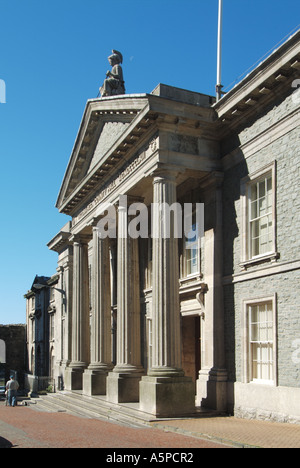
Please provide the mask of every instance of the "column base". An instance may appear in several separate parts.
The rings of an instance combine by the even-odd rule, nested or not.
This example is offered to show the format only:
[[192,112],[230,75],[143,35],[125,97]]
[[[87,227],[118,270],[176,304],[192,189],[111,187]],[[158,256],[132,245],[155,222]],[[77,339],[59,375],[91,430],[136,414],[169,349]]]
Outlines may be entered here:
[[117,372],[113,371],[108,374],[107,381],[107,400],[114,403],[139,402],[139,383],[143,374],[140,372],[129,373],[123,372]]
[[106,395],[107,378],[109,370],[100,369],[94,368],[89,368],[84,371],[83,378],[83,394],[90,396],[97,395]]
[[219,411],[223,412],[227,412],[227,371],[224,369],[216,369],[204,369],[199,372],[199,378],[197,381],[197,406],[200,406]]
[[173,417],[187,414],[191,414],[195,412],[195,393],[194,384],[191,377],[158,377],[144,376],[140,383],[140,409],[145,412],[152,414],[157,417]]
[[70,391],[75,390],[82,390],[83,386],[83,377],[84,367],[73,367],[71,366],[66,369],[65,374],[65,389]]

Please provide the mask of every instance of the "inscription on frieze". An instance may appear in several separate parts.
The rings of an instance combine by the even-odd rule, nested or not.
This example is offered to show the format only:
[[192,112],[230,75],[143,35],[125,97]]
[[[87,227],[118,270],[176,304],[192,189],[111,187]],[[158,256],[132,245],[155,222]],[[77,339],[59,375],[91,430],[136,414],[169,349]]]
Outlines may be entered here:
[[90,212],[95,208],[107,197],[120,185],[134,173],[137,168],[143,164],[146,159],[152,156],[153,152],[157,147],[156,140],[157,139],[153,138],[150,143],[148,148],[142,151],[139,155],[128,161],[127,165],[122,167],[122,168],[102,189],[87,205],[81,211],[77,216],[73,218],[73,226],[75,225]]

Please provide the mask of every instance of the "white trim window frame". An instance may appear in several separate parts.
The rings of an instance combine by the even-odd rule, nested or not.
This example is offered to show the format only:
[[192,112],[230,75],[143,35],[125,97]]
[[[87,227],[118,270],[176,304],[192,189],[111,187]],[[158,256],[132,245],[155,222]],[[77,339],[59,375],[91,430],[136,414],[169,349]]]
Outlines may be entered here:
[[241,181],[242,213],[242,244],[241,261],[240,266],[244,269],[251,265],[267,261],[275,261],[279,256],[277,252],[276,231],[276,160],[270,165],[266,166],[260,170],[248,176]]
[[194,210],[192,217],[192,224],[188,233],[187,232],[188,237],[187,238],[184,232],[183,237],[182,274],[182,278],[189,278],[196,277],[200,275],[201,263],[201,245],[200,226],[197,225],[196,220],[196,213]]
[[244,301],[244,319],[243,356],[243,381],[247,383],[277,386],[277,299],[276,294],[273,296],[251,300]]

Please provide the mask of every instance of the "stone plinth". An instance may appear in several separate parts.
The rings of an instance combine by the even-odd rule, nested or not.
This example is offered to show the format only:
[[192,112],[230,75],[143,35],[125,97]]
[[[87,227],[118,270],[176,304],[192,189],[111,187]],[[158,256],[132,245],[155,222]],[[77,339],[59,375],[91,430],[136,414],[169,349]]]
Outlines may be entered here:
[[66,369],[65,378],[65,386],[66,390],[71,390],[69,391],[76,390],[82,390],[82,378],[84,370],[84,368],[69,367]]
[[193,413],[195,409],[195,398],[194,385],[192,378],[186,377],[158,377],[144,376],[140,383],[140,409],[145,412],[152,414],[157,417],[173,417]]
[[88,396],[99,395],[106,395],[106,382],[108,373],[107,371],[88,368],[85,371],[83,375],[83,393]]
[[107,381],[107,390],[108,400],[114,403],[139,402],[139,384],[142,376],[142,372],[110,372]]

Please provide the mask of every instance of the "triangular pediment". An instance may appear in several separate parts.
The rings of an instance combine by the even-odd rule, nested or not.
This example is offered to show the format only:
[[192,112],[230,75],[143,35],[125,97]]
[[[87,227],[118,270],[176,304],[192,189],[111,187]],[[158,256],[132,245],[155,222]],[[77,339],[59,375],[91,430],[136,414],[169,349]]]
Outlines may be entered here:
[[107,153],[114,144],[122,135],[132,120],[135,115],[123,113],[121,117],[117,114],[109,113],[107,114],[98,114],[93,118],[83,139],[81,147],[72,169],[72,175],[70,179],[66,195],[69,196],[82,180],[85,176],[89,174],[96,165],[103,161]]
[[124,132],[128,126],[130,122],[124,121],[107,120],[109,121],[104,122],[102,128],[98,141],[91,159],[89,167],[86,173],[89,173],[103,158],[112,146]]
[[101,99],[88,101],[76,140],[61,188],[57,202],[57,207],[60,208],[72,195],[80,184],[91,175],[96,166],[98,166],[105,161],[107,155],[122,137],[126,132],[129,126],[146,104],[147,100],[144,95],[136,95],[132,97],[124,95],[118,99]]

